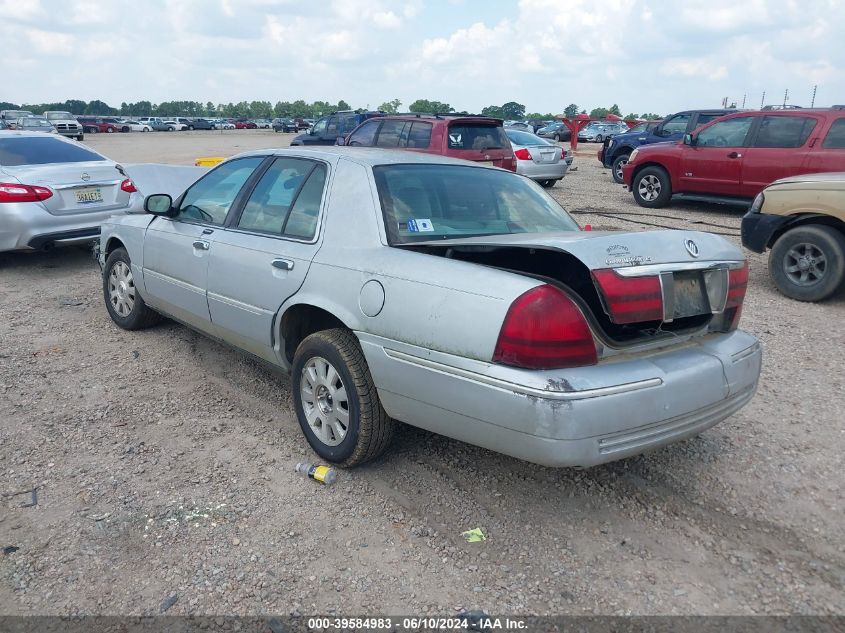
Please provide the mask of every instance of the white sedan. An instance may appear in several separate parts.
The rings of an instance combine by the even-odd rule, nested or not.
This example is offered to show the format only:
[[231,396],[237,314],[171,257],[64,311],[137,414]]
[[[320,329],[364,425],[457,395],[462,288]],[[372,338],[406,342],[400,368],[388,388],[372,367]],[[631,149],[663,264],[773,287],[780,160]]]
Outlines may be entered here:
[[121,127],[128,127],[130,131],[135,132],[151,132],[152,128],[148,125],[134,120],[125,120],[120,122]]
[[175,120],[164,120],[164,125],[168,126],[169,131],[183,131],[188,129],[188,125],[179,121]]

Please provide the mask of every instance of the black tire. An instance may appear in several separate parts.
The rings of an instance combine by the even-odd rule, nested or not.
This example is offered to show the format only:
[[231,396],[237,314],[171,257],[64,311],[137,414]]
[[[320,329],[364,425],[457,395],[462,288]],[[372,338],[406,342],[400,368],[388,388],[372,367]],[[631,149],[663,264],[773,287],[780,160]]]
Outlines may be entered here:
[[602,135],[600,134],[596,136],[595,141],[598,143],[602,143],[604,139]]
[[134,304],[127,314],[121,314],[113,303],[111,296],[111,277],[112,271],[119,262],[131,268],[131,261],[126,250],[121,247],[111,252],[106,261],[103,273],[103,289],[104,299],[109,315],[118,326],[126,330],[135,330],[147,328],[155,324],[161,320],[161,316],[146,305],[136,288],[134,294]]
[[[342,467],[352,467],[374,459],[383,453],[391,442],[396,423],[388,417],[381,405],[374,383],[357,339],[350,331],[338,328],[317,332],[305,338],[297,348],[292,365],[291,385],[296,413],[301,428],[312,449],[324,460]],[[332,446],[320,440],[309,424],[301,392],[304,370],[312,359],[322,358],[334,367],[345,390],[347,397],[348,425],[342,441],[336,445]]]
[[622,177],[621,168],[628,162],[630,154],[623,154],[616,157],[612,162],[611,169],[613,178],[616,183],[621,184],[624,182]]
[[108,133],[112,133],[114,132],[114,128],[110,127],[106,129],[107,134]]
[[539,181],[539,184],[544,188],[550,188],[554,187],[557,181],[558,180],[550,179],[549,180],[545,180]]
[[[794,228],[781,235],[774,244],[769,255],[769,270],[775,285],[781,293],[795,300],[811,302],[820,301],[829,297],[842,287],[845,280],[845,235],[835,228],[827,226],[810,224]],[[808,269],[802,272],[801,264],[807,265]],[[803,283],[800,279],[806,274],[807,278]]]
[[554,136],[554,140],[557,142],[561,142],[561,137],[559,134],[555,134]]
[[[635,201],[642,207],[651,208],[661,208],[668,204],[672,196],[671,187],[671,181],[666,170],[658,166],[648,166],[637,172],[632,181],[632,190]],[[646,198],[640,191],[640,185],[644,188]]]
[[84,139],[84,134],[81,134],[76,137],[76,139],[79,141],[83,141]]
[[121,132],[126,133],[130,132],[130,128],[128,126],[124,126],[121,130]]
[[188,128],[189,131],[193,131],[194,129],[195,128],[191,125],[189,125]]

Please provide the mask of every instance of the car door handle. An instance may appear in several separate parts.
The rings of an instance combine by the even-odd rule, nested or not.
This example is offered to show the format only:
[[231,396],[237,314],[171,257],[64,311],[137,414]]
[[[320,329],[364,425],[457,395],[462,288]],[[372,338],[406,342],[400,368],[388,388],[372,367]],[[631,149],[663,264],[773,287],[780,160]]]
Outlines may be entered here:
[[294,266],[294,261],[279,258],[274,260],[270,263],[273,267],[281,270],[289,271],[293,270]]
[[209,243],[205,241],[199,240],[197,240],[193,242],[193,246],[195,249],[202,250],[209,250]]
[[743,154],[734,151],[728,154],[727,155],[728,158],[734,159],[741,158]]

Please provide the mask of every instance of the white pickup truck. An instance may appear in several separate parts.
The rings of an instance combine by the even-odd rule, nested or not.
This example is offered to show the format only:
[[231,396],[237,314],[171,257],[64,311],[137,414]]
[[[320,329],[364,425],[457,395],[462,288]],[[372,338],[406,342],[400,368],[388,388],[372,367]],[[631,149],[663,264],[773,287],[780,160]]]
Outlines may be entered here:
[[49,122],[54,126],[59,135],[76,138],[79,142],[84,139],[84,131],[83,127],[71,113],[64,111],[47,111],[43,114]]

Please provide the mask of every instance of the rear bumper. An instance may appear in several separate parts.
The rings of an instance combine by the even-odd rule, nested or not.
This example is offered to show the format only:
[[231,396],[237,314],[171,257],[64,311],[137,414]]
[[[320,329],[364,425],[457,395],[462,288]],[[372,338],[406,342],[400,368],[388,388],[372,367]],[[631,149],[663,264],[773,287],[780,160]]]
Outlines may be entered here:
[[532,161],[517,161],[517,166],[516,173],[538,181],[545,180],[558,180],[563,178],[569,166],[564,158],[558,162],[551,164],[539,164]]
[[[754,396],[760,372],[762,352],[758,341],[748,333],[740,331],[711,336],[681,348],[618,362],[608,362],[592,367],[542,372],[529,372],[463,359],[464,368],[447,364],[449,356],[423,349],[411,354],[406,346],[363,334],[358,335],[387,414],[398,420],[528,461],[554,467],[591,466],[635,455],[695,436],[736,412]],[[476,371],[465,369],[473,364]]]
[[113,214],[124,212],[115,210],[63,215],[53,215],[47,212],[40,203],[0,204],[0,251],[33,250],[44,248],[47,244],[59,246],[84,243],[96,239],[100,232],[100,225]]
[[743,246],[752,251],[759,253],[763,253],[767,248],[772,236],[781,228],[794,218],[791,216],[782,216],[770,215],[763,213],[755,213],[750,211],[742,218],[741,229],[741,238]]

